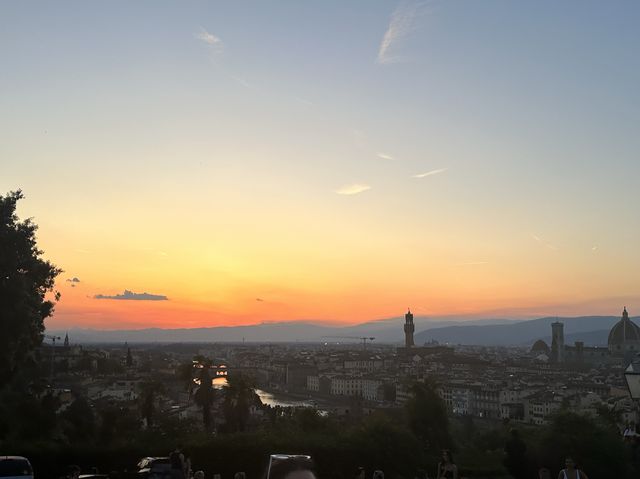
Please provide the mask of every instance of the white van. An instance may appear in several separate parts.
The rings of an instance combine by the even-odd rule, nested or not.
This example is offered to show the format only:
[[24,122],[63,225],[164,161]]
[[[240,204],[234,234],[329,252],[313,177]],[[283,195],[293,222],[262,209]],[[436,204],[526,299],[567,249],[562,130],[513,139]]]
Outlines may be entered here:
[[0,478],[5,479],[32,479],[34,478],[32,466],[26,457],[16,456],[0,456]]

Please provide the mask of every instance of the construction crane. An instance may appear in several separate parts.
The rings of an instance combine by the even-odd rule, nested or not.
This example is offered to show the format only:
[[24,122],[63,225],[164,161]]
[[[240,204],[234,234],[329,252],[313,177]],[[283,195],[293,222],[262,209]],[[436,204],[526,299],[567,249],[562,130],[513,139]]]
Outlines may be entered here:
[[354,339],[361,340],[363,345],[363,349],[366,350],[367,342],[367,341],[371,342],[375,340],[375,337],[363,337],[343,336],[323,336],[323,338],[332,339]]

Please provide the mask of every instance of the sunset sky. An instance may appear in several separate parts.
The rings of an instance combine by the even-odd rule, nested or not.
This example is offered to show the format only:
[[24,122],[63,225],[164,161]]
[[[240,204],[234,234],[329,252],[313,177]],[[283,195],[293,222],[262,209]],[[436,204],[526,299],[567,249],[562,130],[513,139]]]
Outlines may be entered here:
[[44,255],[64,270],[57,285],[63,296],[47,327],[131,328],[232,325],[295,319],[353,323],[403,314],[408,305],[420,316],[527,317],[547,315],[618,314],[625,304],[633,316],[640,313],[640,3],[571,1],[293,2],[131,1],[1,2],[0,13],[0,194],[21,188],[26,196],[19,206],[20,217],[34,217]]

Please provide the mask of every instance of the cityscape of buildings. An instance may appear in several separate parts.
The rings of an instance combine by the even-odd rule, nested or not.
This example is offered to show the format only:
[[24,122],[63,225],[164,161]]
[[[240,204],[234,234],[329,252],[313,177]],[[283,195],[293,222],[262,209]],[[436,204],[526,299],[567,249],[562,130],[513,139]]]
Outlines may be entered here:
[[[540,340],[527,347],[495,347],[430,343],[415,346],[413,314],[409,311],[405,315],[403,346],[375,344],[363,337],[361,343],[328,342],[320,343],[244,343],[81,346],[66,336],[62,345],[43,345],[41,355],[51,364],[49,392],[57,397],[62,411],[79,393],[95,404],[106,403],[133,404],[150,378],[163,384],[162,392],[155,400],[162,414],[182,419],[198,419],[202,413],[194,399],[198,387],[197,368],[210,367],[214,387],[223,387],[229,375],[242,374],[251,377],[259,399],[250,408],[252,423],[257,424],[266,419],[265,406],[314,407],[323,413],[344,417],[370,414],[376,411],[402,407],[410,397],[410,386],[416,381],[433,381],[451,416],[467,416],[488,421],[506,421],[516,424],[542,425],[548,422],[554,413],[564,408],[593,417],[607,411],[618,417],[620,430],[638,421],[638,408],[630,397],[623,375],[624,368],[640,349],[640,329],[629,317],[625,307],[619,321],[611,328],[607,347],[586,346],[580,341],[571,346],[565,344],[563,323],[553,322],[551,346]],[[224,422],[224,415],[212,414],[218,427]]]

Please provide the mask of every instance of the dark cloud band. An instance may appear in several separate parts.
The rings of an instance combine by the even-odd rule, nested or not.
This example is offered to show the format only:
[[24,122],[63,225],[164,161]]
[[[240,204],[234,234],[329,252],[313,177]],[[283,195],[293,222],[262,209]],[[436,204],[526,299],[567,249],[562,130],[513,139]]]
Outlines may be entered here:
[[164,301],[168,300],[168,297],[164,295],[159,295],[147,293],[137,293],[127,290],[126,290],[121,294],[117,294],[112,296],[100,294],[95,295],[94,299],[122,300],[152,301]]

